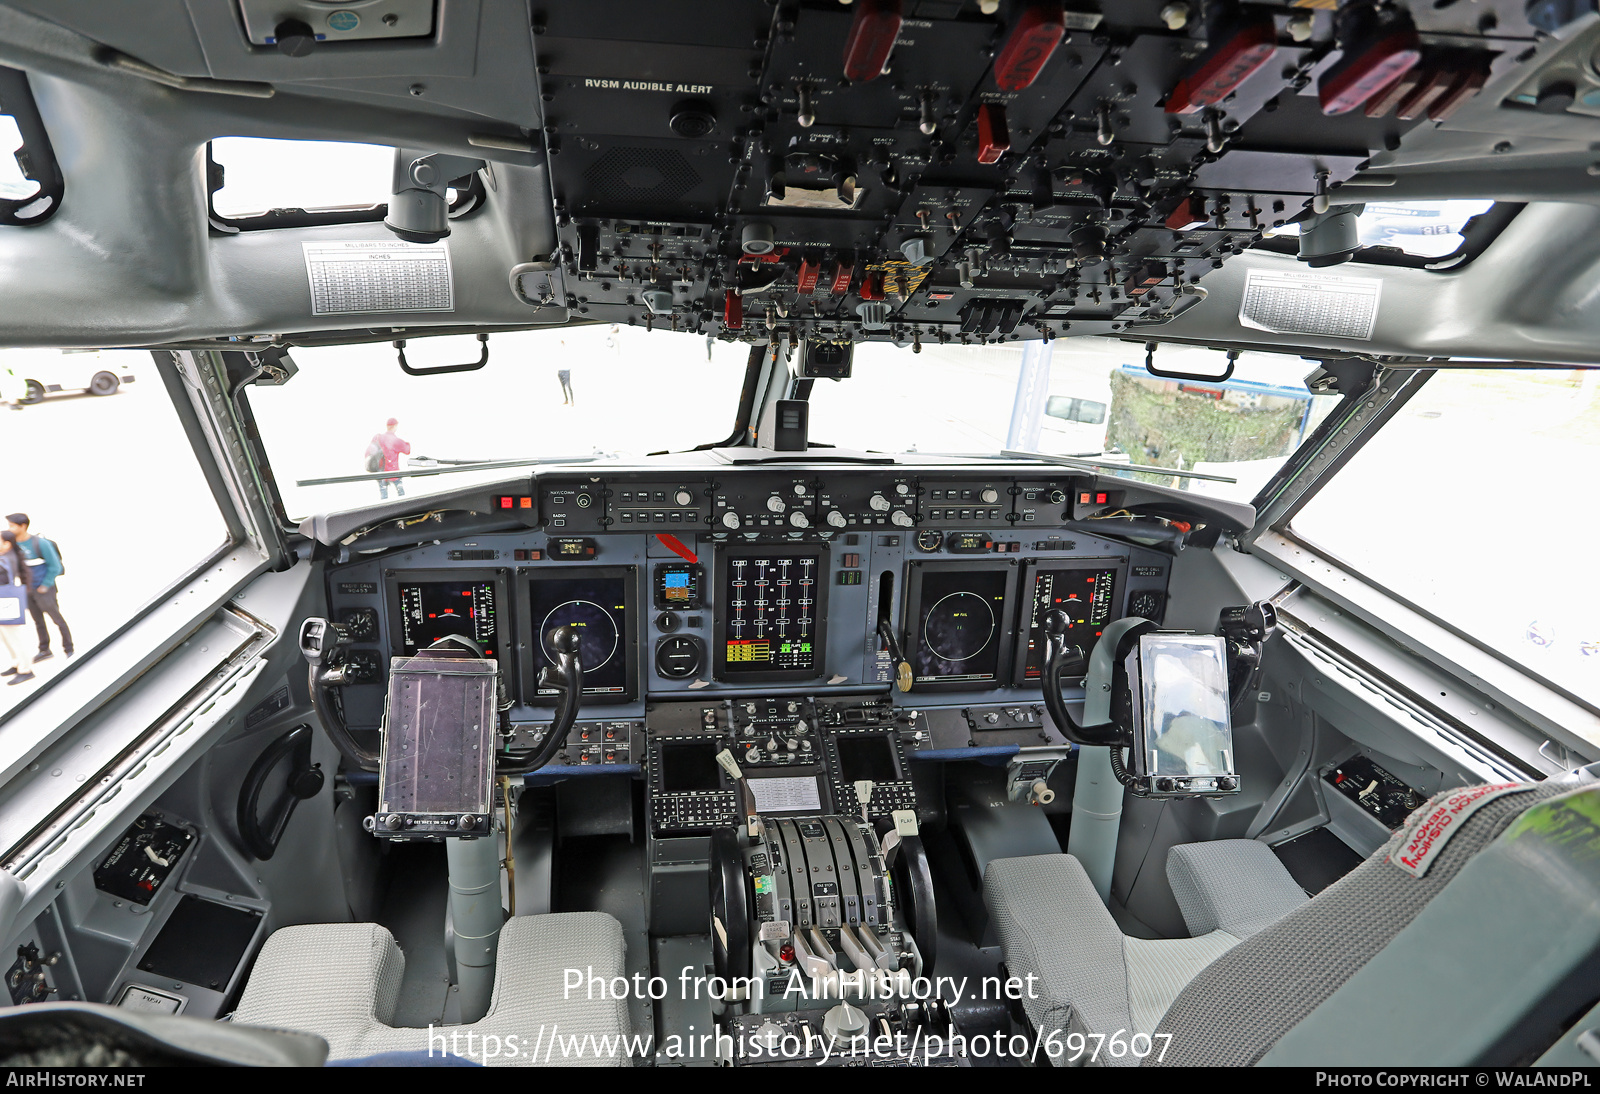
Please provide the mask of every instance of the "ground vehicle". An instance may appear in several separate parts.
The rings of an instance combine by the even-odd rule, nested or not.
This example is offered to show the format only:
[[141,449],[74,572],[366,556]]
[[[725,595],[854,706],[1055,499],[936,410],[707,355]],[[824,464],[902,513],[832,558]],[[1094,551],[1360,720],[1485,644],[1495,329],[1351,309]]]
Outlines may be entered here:
[[[1481,900],[1461,896],[1515,839],[1408,881],[1384,851],[1423,799],[1491,783],[1543,798],[1600,752],[1600,700],[1578,654],[1558,672],[1518,656],[1531,610],[1560,602],[1593,619],[1588,486],[1594,407],[1592,57],[1600,18],[1545,4],[1087,4],[920,2],[458,4],[300,6],[157,4],[135,21],[97,1],[0,3],[0,53],[34,173],[60,183],[55,216],[0,226],[0,337],[13,346],[143,347],[155,363],[184,453],[227,537],[139,600],[54,686],[6,709],[0,910],[20,961],[13,1002],[58,993],[238,1019],[229,1030],[301,1024],[344,1056],[427,1047],[430,1021],[507,1041],[585,1015],[603,1035],[655,1038],[588,1054],[671,1065],[708,1029],[764,1045],[883,1023],[954,1062],[949,1032],[1047,1042],[1073,996],[1015,1015],[995,998],[904,999],[922,971],[977,983],[1024,959],[1014,926],[1099,925],[1060,980],[1157,948],[1184,953],[1184,986],[1093,1032],[1152,1040],[1182,1011],[1250,1027],[1243,1061],[1506,1064],[1585,1053],[1594,1002],[1592,914],[1530,924],[1594,896],[1595,865],[1552,846]],[[1171,851],[1235,842],[1290,890],[1384,878],[1432,897],[1382,920],[1393,939],[1332,917],[1326,975],[1276,967],[1274,982],[1327,986],[1348,1036],[1268,992],[1195,1000],[1233,962],[1310,914],[1293,910],[1234,946],[1185,917]],[[1126,382],[1151,398],[1237,406],[1205,422],[1238,449],[1191,449],[1142,434],[1113,461],[1073,460],[1036,441],[1053,392],[1038,355],[1001,373],[984,351],[1048,344],[1057,357],[1108,355],[1103,339],[1167,372]],[[222,136],[394,147],[383,210],[343,195],[227,218],[208,201],[241,166],[204,147]],[[1231,669],[1259,651],[1261,674],[1223,675],[1236,748],[1213,748],[1218,679],[1181,663],[1195,706],[1154,725],[1142,758],[1088,712],[1097,694],[1133,701],[1111,657],[1142,620],[1220,639]],[[398,807],[405,691],[443,661],[479,716],[444,778],[480,794],[460,808]],[[1493,199],[1451,257],[1363,252],[1354,207],[1375,191],[1387,203]],[[351,460],[390,416],[435,463],[383,501]],[[735,977],[802,969],[823,984],[789,1009],[699,992],[706,966]],[[567,968],[660,978],[663,995],[565,998]],[[1254,395],[1286,404],[1245,414],[1252,352],[1304,362]],[[1031,858],[1051,887],[1030,909],[994,864]],[[1264,459],[1281,462],[1246,501],[1202,488]],[[1429,961],[1424,928],[1446,914],[1473,960]],[[1239,386],[1176,360],[1190,347],[1238,355]],[[895,998],[845,1008],[843,974],[870,972]],[[494,939],[512,1015],[481,1016]],[[163,482],[156,541],[170,555],[178,493]],[[1103,655],[1100,692],[1065,648],[1067,635]],[[1509,794],[1473,816],[1511,824]],[[1558,513],[1560,535],[1525,534]]]
[[131,370],[135,364],[126,355],[101,351],[46,351],[24,353],[7,353],[3,359],[3,366],[10,375],[6,385],[20,388],[15,401],[26,404],[41,402],[48,394],[79,391],[99,396],[114,395],[123,384],[132,382],[137,378]]

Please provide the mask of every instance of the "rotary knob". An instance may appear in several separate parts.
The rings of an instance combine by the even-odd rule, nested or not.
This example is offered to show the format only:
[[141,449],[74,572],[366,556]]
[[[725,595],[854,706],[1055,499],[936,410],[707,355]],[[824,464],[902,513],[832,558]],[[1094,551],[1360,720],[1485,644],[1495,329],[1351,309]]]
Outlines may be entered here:
[[1065,492],[1059,489],[1054,489],[1049,494],[1049,500],[1055,504],[1062,504],[1067,500],[1067,496]]
[[810,526],[810,522],[807,516],[803,512],[795,511],[789,514],[789,522],[793,527],[800,528],[806,528]]
[[992,487],[986,487],[981,490],[980,497],[985,504],[995,504],[998,500],[998,491]]
[[795,484],[793,487],[793,493],[798,497],[804,497],[807,493],[807,487],[803,484]]
[[896,483],[895,489],[897,493],[903,496],[909,494],[910,488],[908,483]]
[[724,527],[731,529],[737,529],[741,522],[739,516],[735,513],[730,511],[723,514],[721,521]]
[[744,758],[747,763],[756,764],[760,763],[762,759],[762,753],[758,747],[753,746],[748,748]]
[[910,514],[903,510],[896,510],[891,517],[891,523],[900,527],[911,527],[914,522]]
[[781,513],[785,511],[786,505],[782,498],[775,494],[767,499],[766,506],[770,512]]
[[873,494],[869,500],[869,505],[871,509],[881,512],[886,511],[890,508],[890,503],[888,499],[881,494]]
[[693,497],[689,490],[680,488],[676,492],[674,496],[675,503],[680,506],[686,506],[692,503]]
[[827,523],[832,527],[841,528],[845,527],[847,523],[847,517],[840,511],[835,509],[828,512],[826,519]]

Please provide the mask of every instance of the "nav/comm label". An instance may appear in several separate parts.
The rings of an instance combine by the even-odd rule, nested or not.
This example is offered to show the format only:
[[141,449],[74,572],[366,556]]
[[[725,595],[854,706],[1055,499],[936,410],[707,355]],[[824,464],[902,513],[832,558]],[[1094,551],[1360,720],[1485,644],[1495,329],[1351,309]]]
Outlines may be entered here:
[[407,311],[454,311],[453,282],[448,243],[419,244],[390,239],[382,241],[303,242],[302,246],[314,315]]

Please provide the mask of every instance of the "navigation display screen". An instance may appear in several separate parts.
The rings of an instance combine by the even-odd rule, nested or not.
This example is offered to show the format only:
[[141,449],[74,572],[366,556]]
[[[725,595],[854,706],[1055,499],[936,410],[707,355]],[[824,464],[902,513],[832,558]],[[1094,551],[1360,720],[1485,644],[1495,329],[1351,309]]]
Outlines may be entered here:
[[719,612],[720,670],[725,677],[783,674],[796,679],[821,673],[821,626],[822,554],[815,550],[777,549],[742,552],[720,560],[721,596]]
[[1022,651],[1023,667],[1020,682],[1041,680],[1047,640],[1042,621],[1049,611],[1059,609],[1068,616],[1066,642],[1089,653],[1114,615],[1117,575],[1116,567],[1072,567],[1040,566],[1030,571],[1031,598],[1027,615],[1026,648]]
[[529,618],[533,633],[525,638],[531,652],[531,674],[528,678],[539,697],[555,697],[558,689],[539,687],[538,676],[544,667],[557,664],[550,632],[561,626],[572,626],[579,634],[578,655],[583,668],[584,696],[627,696],[632,690],[631,660],[634,643],[633,572],[629,567],[527,573]]
[[464,636],[476,641],[486,657],[498,657],[498,612],[496,584],[493,580],[454,581],[431,581],[401,582],[398,587],[400,615],[400,656],[410,656],[441,638],[454,635]]
[[720,746],[716,740],[697,740],[693,741],[665,742],[660,746],[661,768],[661,789],[666,792],[717,790],[721,788],[720,768],[715,758]]
[[1008,593],[1015,580],[1014,566],[993,567],[929,568],[914,571],[914,600],[910,614],[909,657],[915,679],[920,682],[987,683],[996,681],[1004,652],[1010,652],[1007,607]]

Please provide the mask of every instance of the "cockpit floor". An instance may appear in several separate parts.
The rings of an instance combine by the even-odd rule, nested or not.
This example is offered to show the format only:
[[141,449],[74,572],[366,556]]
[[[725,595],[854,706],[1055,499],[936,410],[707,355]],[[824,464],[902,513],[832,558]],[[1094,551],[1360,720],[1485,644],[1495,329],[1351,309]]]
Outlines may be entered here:
[[377,921],[391,932],[404,955],[406,963],[393,1023],[397,1026],[421,1028],[444,1021],[450,986],[444,948],[444,919],[448,896],[445,850],[440,843],[391,844],[387,853],[388,883]]

